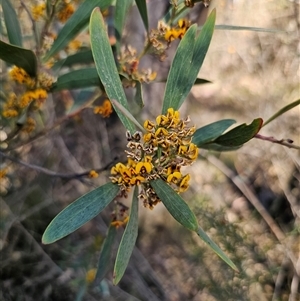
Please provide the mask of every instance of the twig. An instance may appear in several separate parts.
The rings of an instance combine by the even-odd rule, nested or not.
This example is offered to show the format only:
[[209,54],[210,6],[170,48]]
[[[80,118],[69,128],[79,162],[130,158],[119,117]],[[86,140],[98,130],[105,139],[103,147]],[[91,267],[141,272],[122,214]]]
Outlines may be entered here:
[[[291,293],[288,301],[296,301],[297,299],[299,283],[300,277],[295,273],[292,280],[291,285]],[[300,258],[299,256],[297,263],[298,268],[300,268]]]
[[[35,165],[27,163],[16,158],[6,154],[0,151],[0,157],[2,157],[16,163],[45,174],[50,176],[68,179],[75,179],[80,178],[85,176],[89,176],[90,170],[80,173],[67,174],[63,173],[59,173],[40,166]],[[114,163],[116,159],[101,168],[93,169],[98,173],[106,170]]]
[[258,134],[257,134],[253,137],[259,139],[266,141],[270,141],[268,142],[279,144],[285,146],[289,148],[299,149],[300,151],[300,146],[295,145],[291,144],[294,142],[292,140],[288,139],[284,139],[278,140],[273,137],[269,137]]
[[289,260],[285,255],[285,258],[284,258],[277,276],[276,278],[274,290],[272,298],[272,301],[275,301],[281,299],[279,298],[280,294],[281,288],[283,284],[286,275],[286,271],[288,264],[289,266]]
[[224,163],[214,156],[209,156],[205,157],[208,161],[214,165],[229,178],[244,195],[250,202],[265,221],[277,239],[284,248],[287,255],[291,261],[295,270],[295,272],[299,277],[300,273],[300,266],[297,266],[297,261],[295,256],[291,250],[286,246],[285,241],[286,238],[285,235],[271,216],[266,210],[255,195],[253,191],[245,184],[243,180],[224,164]]
[[[39,54],[39,39],[38,35],[35,21],[32,16],[29,10],[23,1],[21,0],[20,3],[21,1],[21,6],[24,8],[28,15],[30,19],[32,24],[32,28],[36,42],[36,54]],[[39,55],[36,56],[39,57]]]

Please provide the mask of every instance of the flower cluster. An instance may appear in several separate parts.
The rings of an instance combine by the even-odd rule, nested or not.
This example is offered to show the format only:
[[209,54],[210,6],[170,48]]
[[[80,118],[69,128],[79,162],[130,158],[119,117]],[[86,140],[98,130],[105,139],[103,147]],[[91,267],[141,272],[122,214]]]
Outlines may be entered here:
[[169,108],[166,115],[160,115],[156,118],[156,122],[146,120],[144,126],[146,133],[142,136],[141,132],[137,132],[133,135],[128,134],[127,137],[129,141],[127,145],[128,149],[126,151],[128,159],[127,164],[119,163],[112,167],[111,172],[111,179],[113,183],[117,183],[121,189],[121,195],[126,197],[128,192],[133,185],[141,185],[141,191],[138,197],[144,201],[144,206],[152,209],[160,200],[150,185],[150,181],[156,179],[160,178],[168,183],[173,189],[179,193],[187,190],[189,186],[190,174],[183,175],[181,171],[181,167],[191,165],[196,159],[198,155],[198,149],[196,145],[191,142],[196,127],[188,127],[189,118],[184,120],[180,119],[179,111]]
[[109,117],[112,113],[113,111],[111,103],[108,99],[106,99],[101,106],[98,106],[94,107],[94,112],[95,114],[99,114],[103,116],[104,118]]
[[45,15],[46,3],[42,3],[32,6],[31,10],[32,16],[35,21],[37,21],[42,17]]
[[148,83],[156,78],[156,72],[153,72],[150,68],[146,70],[140,70],[138,69],[139,65],[139,57],[138,59],[136,48],[135,50],[132,46],[122,47],[120,56],[118,58],[120,73],[120,74],[124,75],[124,79],[122,81],[125,87],[130,87],[128,86],[134,87],[137,81],[144,83],[144,82]]
[[[19,84],[23,85],[22,89],[18,91],[24,90],[18,97],[14,92],[9,93],[6,101],[3,106],[2,115],[6,118],[11,118],[19,116],[23,109],[30,105],[34,100],[34,104],[33,108],[39,108],[48,97],[47,89],[48,91],[54,82],[54,78],[48,74],[44,72],[38,74],[37,79],[32,77],[23,69],[19,67],[15,66],[10,70],[9,75],[11,80]],[[32,122],[30,127],[32,130]]]
[[60,9],[57,14],[57,18],[61,23],[65,23],[73,14],[75,10],[73,4],[69,3],[66,1],[64,1],[61,5]]
[[162,21],[159,21],[158,24],[157,29],[152,29],[149,36],[149,41],[151,45],[151,50],[154,54],[159,56],[161,61],[163,61],[166,57],[166,50],[168,49],[169,45],[173,40],[178,39],[182,39],[182,38],[190,26],[190,22],[189,21],[184,19],[180,19],[177,23],[177,25],[173,27],[171,27]]
[[180,19],[177,24],[177,26],[170,28],[165,32],[165,34],[164,38],[169,42],[171,42],[176,39],[182,39],[182,38],[190,26],[190,22],[189,21],[184,19]]

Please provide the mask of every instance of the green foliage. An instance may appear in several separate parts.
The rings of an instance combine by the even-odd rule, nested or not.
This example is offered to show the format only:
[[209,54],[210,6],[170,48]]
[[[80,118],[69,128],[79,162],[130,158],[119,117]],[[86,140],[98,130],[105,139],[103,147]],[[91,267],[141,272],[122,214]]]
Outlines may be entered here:
[[104,9],[108,7],[113,0],[95,0],[93,1],[84,1],[77,10],[71,17],[64,26],[59,33],[51,48],[47,53],[44,58],[45,62],[49,60],[55,54],[66,46],[68,45],[68,43],[76,37],[79,32],[86,28],[88,24],[92,10],[96,7],[101,7],[99,8]]
[[54,242],[64,237],[73,232],[92,219],[96,216],[116,197],[119,192],[119,187],[111,183],[108,183],[84,195],[71,204],[62,211],[54,218],[45,231],[42,238],[42,242],[45,244],[49,244]]
[[[95,9],[92,14],[90,24],[91,42],[91,46],[98,74],[107,94],[110,99],[114,99],[127,109],[128,109],[128,105],[126,97],[121,83],[119,77],[118,71],[114,60],[112,51],[109,42],[106,29],[106,25],[99,9]],[[119,109],[115,107],[116,112],[117,112],[120,119],[124,125],[126,129],[133,133],[135,132],[135,127],[132,123]]]
[[37,68],[37,60],[35,54],[30,50],[22,48],[0,41],[0,59],[10,64],[15,65],[19,67],[24,69],[30,76],[34,77],[36,76]]
[[214,29],[216,13],[213,9],[198,37],[196,39],[196,26],[191,26],[183,38],[178,47],[168,76],[163,103],[162,113],[166,113],[167,109],[171,107],[176,110],[180,108],[184,100],[187,96],[195,82],[200,69],[202,65],[211,41]]
[[124,274],[133,250],[135,246],[136,241],[138,234],[138,206],[139,202],[138,195],[138,187],[136,187],[134,191],[130,213],[128,222],[121,240],[118,251],[114,268],[114,284],[116,285],[120,281]]
[[[178,192],[185,192],[173,189],[174,186],[180,187],[185,178],[179,171],[183,160],[176,162],[176,166],[168,166],[170,170],[165,174],[164,166],[153,176],[147,169],[153,171],[157,162],[167,164],[183,151],[187,162],[192,163],[197,157],[199,148],[215,151],[231,151],[236,150],[255,137],[262,127],[300,104],[299,99],[279,110],[264,123],[261,118],[256,118],[248,125],[244,123],[228,130],[236,121],[232,119],[222,119],[199,128],[194,132],[191,128],[188,137],[179,137],[186,143],[179,146],[170,158],[164,147],[150,144],[148,150],[141,147],[140,141],[146,141],[145,131],[150,141],[154,136],[157,142],[161,137],[160,129],[167,132],[180,123],[182,132],[188,121],[179,121],[178,112],[194,85],[206,84],[212,82],[197,77],[206,57],[215,29],[228,30],[246,30],[270,32],[280,32],[270,29],[225,25],[215,25],[217,11],[213,9],[203,26],[197,28],[196,24],[184,27],[178,24],[178,20],[187,14],[192,8],[187,6],[184,0],[177,1],[177,6],[173,4],[163,20],[167,23],[164,31],[150,40],[148,14],[145,0],[136,0],[135,2],[147,33],[146,46],[139,55],[132,54],[126,63],[121,66],[120,57],[122,53],[124,26],[133,0],[118,1],[106,0],[84,1],[62,27],[49,50],[40,43],[45,37],[49,25],[53,20],[57,8],[56,3],[47,2],[47,18],[40,38],[35,38],[36,53],[29,49],[21,48],[24,38],[21,33],[19,22],[16,12],[9,0],[3,0],[2,6],[8,42],[0,41],[0,58],[7,63],[24,69],[34,81],[26,86],[21,80],[17,82],[23,85],[25,93],[18,98],[29,102],[14,108],[9,107],[6,111],[6,118],[16,118],[15,126],[9,136],[10,142],[16,138],[27,117],[31,117],[36,109],[33,100],[41,100],[42,94],[79,89],[80,93],[74,97],[73,106],[67,110],[68,114],[62,118],[67,119],[85,108],[94,105],[94,101],[102,96],[109,99],[119,118],[128,132],[127,136],[132,151],[127,151],[128,157],[134,162],[137,148],[144,157],[128,168],[121,161],[119,170],[114,166],[111,171],[111,182],[97,188],[77,199],[58,214],[47,227],[42,238],[43,244],[50,244],[72,233],[96,216],[118,197],[128,197],[130,187],[134,187],[128,222],[124,216],[127,209],[121,208],[122,218],[115,213],[115,220],[111,221],[101,250],[95,282],[99,284],[105,277],[109,270],[114,250],[113,246],[117,236],[117,227],[112,222],[119,222],[125,229],[117,253],[114,268],[114,285],[118,284],[124,274],[135,246],[138,234],[138,214],[139,202],[145,194],[151,200],[149,207],[161,201],[174,219],[184,227],[194,232],[233,270],[238,271],[237,267],[198,224],[196,216]],[[156,54],[151,43],[156,39],[164,46],[155,51],[163,49],[162,58],[173,39],[168,40],[164,34],[173,30],[177,33],[183,30],[178,36],[181,40],[178,46],[168,74],[161,110],[162,115],[158,116],[154,126],[147,120],[144,127],[137,122],[136,110],[131,110],[124,91],[124,85],[134,88],[134,104],[139,113],[144,106],[143,93],[143,85],[155,77],[139,73],[138,65],[141,58],[151,52]],[[80,33],[87,29],[89,25],[91,47],[87,46],[72,55],[65,48]],[[112,47],[107,31],[108,20],[101,13],[111,5],[115,6],[114,24],[116,39],[116,46]],[[44,87],[37,79],[44,76],[45,62],[53,62],[61,51],[66,51],[66,57],[57,59],[50,71],[58,77],[54,81]],[[173,132],[166,143],[170,146],[181,134]],[[155,165],[148,161],[147,151],[151,154],[157,151]],[[26,142],[30,142],[46,133],[47,129],[42,131]],[[148,189],[138,196],[138,190],[143,184]],[[78,295],[78,299],[82,299],[86,288],[85,284]],[[166,120],[171,121],[166,130],[162,125]],[[36,98],[32,96],[37,89],[40,94]],[[122,201],[115,201],[115,208]],[[91,174],[87,172],[75,178]],[[17,144],[7,150],[18,148]],[[115,177],[118,173],[122,174],[120,178]],[[38,36],[37,30],[32,36]],[[95,67],[86,66],[95,63]],[[69,178],[64,174],[61,178]],[[136,132],[137,127],[142,133]],[[98,97],[92,98],[96,93]]]

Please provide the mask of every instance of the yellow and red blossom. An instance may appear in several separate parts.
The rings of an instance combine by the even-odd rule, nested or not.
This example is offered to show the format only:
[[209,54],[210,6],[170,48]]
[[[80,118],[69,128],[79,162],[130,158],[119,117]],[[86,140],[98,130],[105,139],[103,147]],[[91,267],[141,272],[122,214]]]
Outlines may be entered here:
[[65,23],[73,14],[75,10],[74,6],[70,3],[63,3],[62,7],[58,13],[57,15],[57,19],[62,23]]
[[112,106],[110,101],[107,99],[106,99],[101,106],[98,106],[94,107],[94,112],[95,114],[99,114],[103,116],[105,118],[109,117],[113,112]]
[[131,187],[135,185],[140,185],[142,189],[139,198],[143,200],[144,206],[152,209],[160,200],[151,186],[149,181],[160,178],[165,181],[178,193],[186,191],[189,186],[190,174],[183,175],[181,171],[182,167],[192,164],[196,159],[198,155],[198,149],[196,145],[190,142],[195,131],[195,127],[188,127],[189,118],[184,120],[180,119],[180,114],[172,108],[168,108],[166,115],[159,115],[156,119],[156,123],[147,119],[144,123],[144,128],[146,132],[143,136],[138,132],[133,135],[127,134],[128,143],[127,146],[129,150],[126,150],[128,161],[126,164],[118,163],[111,169],[111,178],[112,182],[118,184],[121,189],[121,195],[126,196]]

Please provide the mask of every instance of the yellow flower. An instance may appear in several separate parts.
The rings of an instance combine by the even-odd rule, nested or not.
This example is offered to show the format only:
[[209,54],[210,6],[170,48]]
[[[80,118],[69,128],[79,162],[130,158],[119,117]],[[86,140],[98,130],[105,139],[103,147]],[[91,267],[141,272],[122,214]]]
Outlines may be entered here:
[[12,118],[18,116],[18,111],[14,109],[6,109],[8,110],[3,110],[2,115],[4,116],[2,117],[8,118]]
[[62,8],[58,13],[57,15],[57,19],[62,23],[64,23],[71,17],[75,10],[74,6],[72,4],[68,3],[64,3],[64,4]]
[[151,131],[155,126],[156,125],[152,122],[148,120],[147,119],[144,123],[144,128],[149,131]]
[[140,162],[138,163],[137,164],[135,170],[136,174],[145,173],[150,173],[152,169],[151,163],[147,162]]
[[96,276],[96,274],[97,270],[95,269],[91,269],[87,271],[86,276],[86,282],[89,284],[93,282]]
[[40,4],[32,6],[31,11],[33,19],[36,21],[41,18],[44,14],[46,6],[45,2]]
[[24,93],[21,97],[20,103],[19,104],[20,108],[24,108],[30,104],[35,98],[35,95],[33,91],[28,91]]
[[173,173],[168,176],[167,181],[169,183],[173,183],[177,184],[179,179],[183,176],[182,175],[181,173],[176,171],[176,172]]
[[103,103],[102,106],[96,106],[94,109],[94,114],[99,114],[103,116],[104,118],[109,117],[112,113],[113,111],[111,103],[107,98]]
[[100,175],[94,170],[92,170],[90,171],[88,176],[91,178],[96,178]]
[[34,80],[30,78],[29,74],[23,69],[19,67],[15,66],[9,71],[9,75],[11,79],[19,83],[24,84],[26,84],[31,87],[34,82]]
[[179,192],[183,192],[187,190],[189,186],[188,181],[189,183],[190,177],[190,176],[188,173],[181,181],[179,187]]

